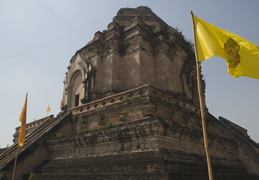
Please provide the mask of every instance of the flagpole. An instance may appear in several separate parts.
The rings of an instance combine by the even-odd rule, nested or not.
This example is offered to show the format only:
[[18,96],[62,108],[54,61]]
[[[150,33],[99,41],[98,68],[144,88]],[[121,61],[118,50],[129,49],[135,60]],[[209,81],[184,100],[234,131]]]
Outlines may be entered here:
[[206,123],[205,108],[205,100],[202,91],[201,73],[200,68],[201,68],[200,63],[198,60],[198,55],[196,43],[196,38],[195,34],[196,34],[195,30],[195,26],[193,16],[193,14],[191,10],[191,15],[193,28],[194,40],[194,47],[196,63],[197,75],[197,81],[199,98],[201,115],[202,123],[203,136],[204,140],[204,144],[206,156],[208,170],[209,180],[213,180],[213,175],[212,170],[211,161],[208,148],[208,144],[207,129]]
[[12,178],[12,180],[14,180],[16,168],[17,160],[18,154],[18,150],[19,146],[17,142],[16,153],[14,164]]

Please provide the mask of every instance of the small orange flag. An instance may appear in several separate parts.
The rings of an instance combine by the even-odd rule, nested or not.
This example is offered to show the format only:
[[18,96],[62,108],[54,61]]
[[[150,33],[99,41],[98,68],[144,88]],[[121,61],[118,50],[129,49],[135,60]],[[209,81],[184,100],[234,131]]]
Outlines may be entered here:
[[51,112],[50,106],[48,104],[48,107],[46,111],[49,112]]
[[27,107],[27,98],[28,94],[27,92],[24,105],[21,112],[20,117],[19,119],[21,123],[20,132],[19,138],[18,140],[18,144],[21,148],[23,145],[25,140],[26,130],[26,123]]

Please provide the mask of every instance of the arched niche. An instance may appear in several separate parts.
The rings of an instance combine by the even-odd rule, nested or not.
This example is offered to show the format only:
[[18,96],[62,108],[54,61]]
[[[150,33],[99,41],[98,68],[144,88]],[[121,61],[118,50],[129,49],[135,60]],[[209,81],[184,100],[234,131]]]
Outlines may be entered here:
[[84,94],[83,95],[84,91],[83,77],[82,72],[78,70],[72,76],[70,83],[70,87],[68,93],[69,100],[68,103],[68,107],[69,109],[81,105],[81,101],[79,101],[83,98]]
[[95,75],[94,76],[95,69],[92,65],[90,61],[84,58],[79,54],[77,53],[71,60],[67,71],[65,80],[64,81],[64,87],[63,96],[61,102],[61,109],[66,110],[82,105],[82,103],[86,103],[90,101],[90,99],[89,95],[93,89],[94,85]]

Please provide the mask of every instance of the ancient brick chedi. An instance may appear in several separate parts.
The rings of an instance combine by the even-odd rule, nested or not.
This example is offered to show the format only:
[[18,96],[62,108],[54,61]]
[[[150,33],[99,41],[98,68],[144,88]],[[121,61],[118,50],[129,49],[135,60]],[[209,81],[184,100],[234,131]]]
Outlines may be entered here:
[[182,35],[174,29],[170,27],[150,10],[146,8],[140,8],[136,9],[121,9],[113,20],[113,22],[108,25],[108,29],[103,32],[97,32],[92,40],[84,47],[78,51],[76,53],[71,60],[65,81],[65,89],[62,103],[69,108],[94,100],[148,84],[169,93],[174,94],[174,96],[183,100],[191,102],[193,105],[197,105],[196,74],[194,60],[190,44],[184,41]]
[[[189,42],[185,41],[183,35],[175,29],[169,26],[147,7],[140,7],[136,8],[121,8],[105,31],[95,33],[93,40],[77,51],[70,61],[64,82],[64,89],[62,101],[62,110],[57,117],[51,116],[44,118],[44,122],[28,135],[24,147],[18,150],[16,173],[16,179],[28,178],[30,176],[40,179],[77,179],[150,179],[199,180],[208,179],[198,98],[195,61],[192,46]],[[245,129],[222,117],[217,119],[207,112],[207,123],[209,142],[209,149],[211,156],[214,180],[258,180],[259,170],[259,145],[249,138]],[[6,151],[0,155],[0,165],[1,175],[10,179],[13,168],[15,144]]]

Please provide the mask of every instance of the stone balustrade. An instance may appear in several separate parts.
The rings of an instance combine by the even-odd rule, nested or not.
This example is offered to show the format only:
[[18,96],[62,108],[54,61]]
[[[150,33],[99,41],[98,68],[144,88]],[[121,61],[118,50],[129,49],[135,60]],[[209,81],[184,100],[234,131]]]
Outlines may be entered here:
[[97,100],[88,103],[81,106],[75,107],[71,109],[74,115],[77,114],[90,111],[95,109],[102,108],[107,106],[125,101],[133,100],[133,99],[146,96],[149,97],[154,97],[158,98],[179,108],[183,108],[192,112],[198,115],[199,115],[200,111],[199,108],[192,105],[176,98],[169,94],[151,86],[151,85],[148,84],[143,86],[126,91]]

